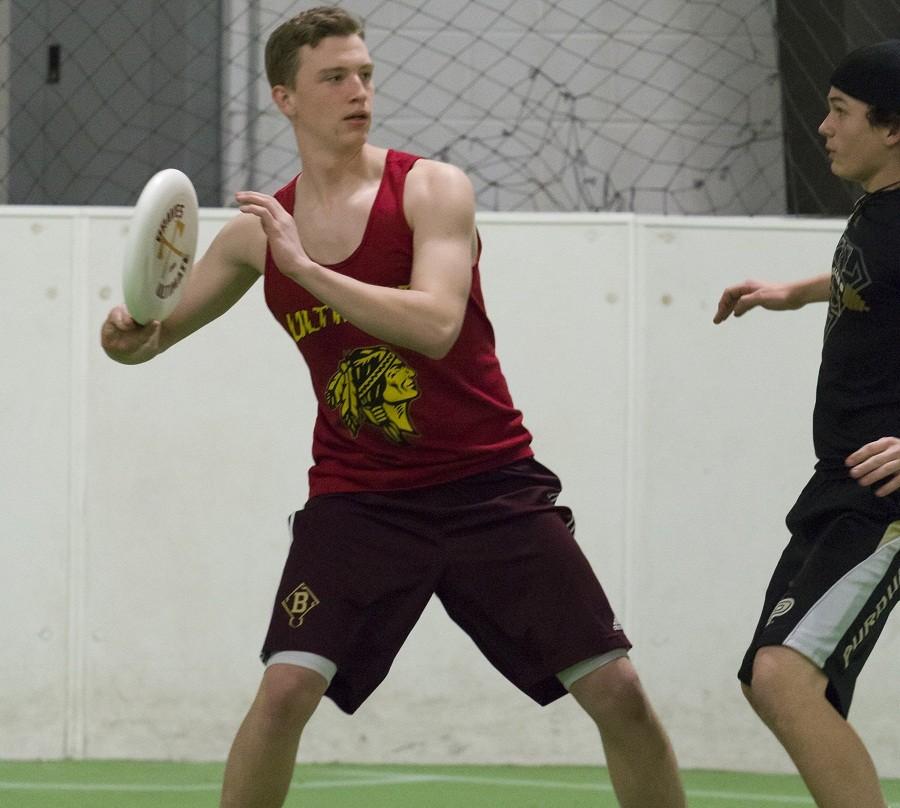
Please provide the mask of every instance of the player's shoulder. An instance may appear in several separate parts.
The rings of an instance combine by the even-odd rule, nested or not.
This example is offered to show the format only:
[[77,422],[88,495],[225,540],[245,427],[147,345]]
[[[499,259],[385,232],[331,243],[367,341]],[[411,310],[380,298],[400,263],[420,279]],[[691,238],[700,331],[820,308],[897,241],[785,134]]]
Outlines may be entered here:
[[416,177],[421,181],[461,183],[471,185],[469,178],[461,168],[451,163],[429,158],[419,157],[410,169],[410,177]]
[[474,191],[471,181],[463,170],[454,164],[427,158],[421,158],[413,164],[406,178],[406,194],[414,204],[432,205],[445,203],[458,204],[474,204]]

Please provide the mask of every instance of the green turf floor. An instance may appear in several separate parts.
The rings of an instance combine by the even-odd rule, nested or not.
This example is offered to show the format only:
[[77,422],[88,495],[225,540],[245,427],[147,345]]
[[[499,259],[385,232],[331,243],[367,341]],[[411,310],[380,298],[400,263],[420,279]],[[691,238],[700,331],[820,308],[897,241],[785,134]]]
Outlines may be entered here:
[[[302,764],[297,767],[287,808],[458,808],[612,808],[616,805],[605,771],[589,767],[339,765]],[[0,805],[4,808],[214,808],[217,804],[223,765],[110,761],[0,762]],[[690,808],[774,808],[778,806],[814,806],[798,777],[705,771],[686,771],[684,777]],[[889,803],[900,808],[900,779],[883,782]]]

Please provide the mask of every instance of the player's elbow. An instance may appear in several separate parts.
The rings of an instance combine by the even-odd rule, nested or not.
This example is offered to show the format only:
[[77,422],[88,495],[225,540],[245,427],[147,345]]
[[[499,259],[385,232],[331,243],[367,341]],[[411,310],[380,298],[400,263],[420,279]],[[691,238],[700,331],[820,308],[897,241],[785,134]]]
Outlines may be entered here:
[[451,342],[430,342],[426,345],[420,347],[419,352],[423,354],[427,357],[434,360],[442,360],[447,356],[455,343],[455,340]]
[[432,330],[428,337],[420,347],[419,351],[429,358],[436,360],[440,360],[446,357],[455,345],[459,335],[461,324],[448,324]]
[[435,360],[441,360],[445,358],[449,352],[450,348],[444,349],[434,349],[425,350],[421,351],[426,357]]

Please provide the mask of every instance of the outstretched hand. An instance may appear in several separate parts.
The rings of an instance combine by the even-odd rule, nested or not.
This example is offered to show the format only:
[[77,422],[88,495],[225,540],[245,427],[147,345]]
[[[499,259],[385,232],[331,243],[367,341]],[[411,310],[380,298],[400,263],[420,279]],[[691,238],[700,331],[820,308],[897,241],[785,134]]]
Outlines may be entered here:
[[242,191],[235,194],[241,212],[257,216],[267,237],[272,256],[279,270],[299,283],[303,267],[312,263],[302,245],[293,216],[289,214],[277,199],[270,195],[251,191]]
[[161,351],[160,340],[161,323],[155,320],[145,325],[138,324],[131,316],[124,305],[119,305],[111,310],[101,328],[101,345],[109,357],[123,364],[139,364],[153,358]]
[[794,287],[789,284],[773,284],[752,280],[748,280],[742,283],[726,288],[720,298],[713,322],[717,324],[722,322],[732,314],[739,317],[751,309],[759,306],[771,310],[786,310],[799,308],[801,304],[793,295]]
[[885,481],[874,493],[881,498],[900,489],[900,437],[884,437],[865,445],[847,457],[845,462],[851,475],[860,485],[868,486]]

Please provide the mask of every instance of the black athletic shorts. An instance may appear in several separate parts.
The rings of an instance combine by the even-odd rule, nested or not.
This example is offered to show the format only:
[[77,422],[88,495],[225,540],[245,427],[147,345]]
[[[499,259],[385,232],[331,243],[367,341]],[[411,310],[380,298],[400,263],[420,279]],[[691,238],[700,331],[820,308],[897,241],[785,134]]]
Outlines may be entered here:
[[750,685],[755,652],[762,646],[783,645],[797,650],[825,672],[828,678],[827,698],[844,717],[848,714],[856,681],[897,599],[900,588],[900,492],[881,498],[850,478],[830,479],[816,472],[785,519],[792,536],[771,578],[756,631],[739,672],[739,680]]
[[580,661],[630,646],[589,563],[574,540],[571,511],[555,504],[561,486],[554,474],[532,459],[445,484],[397,492],[331,494],[314,497],[292,517],[292,544],[275,601],[262,659],[286,650],[320,654],[338,666],[326,694],[345,712],[353,713],[385,678],[396,655],[433,593],[499,672],[542,705],[567,693],[555,675]]

